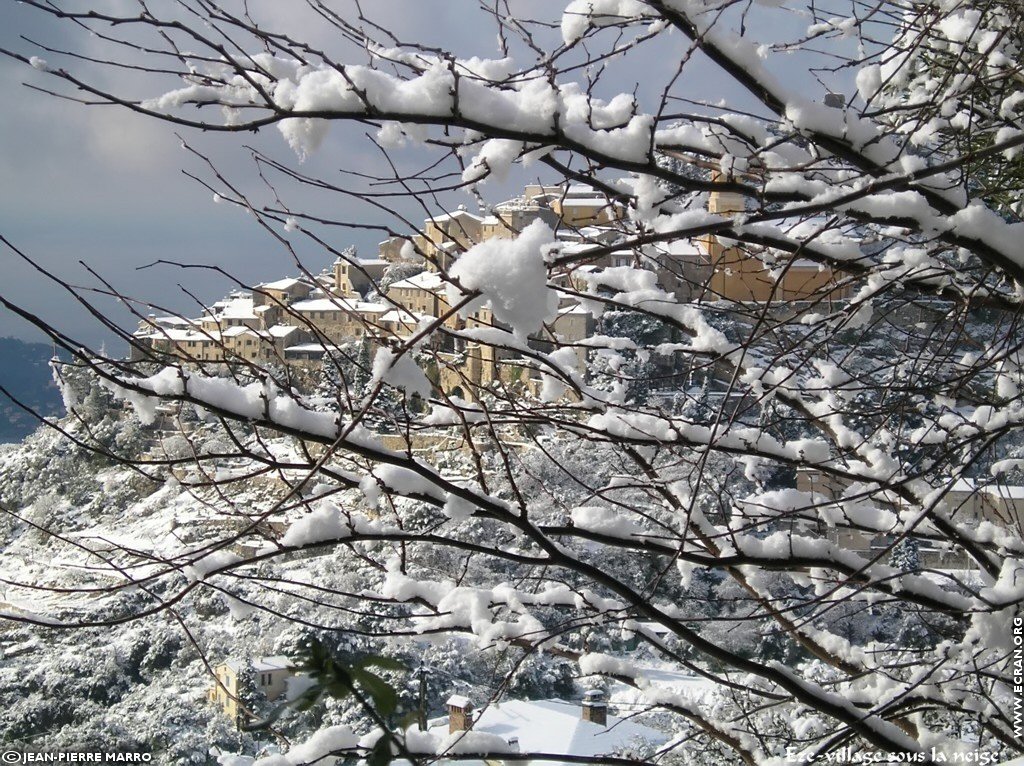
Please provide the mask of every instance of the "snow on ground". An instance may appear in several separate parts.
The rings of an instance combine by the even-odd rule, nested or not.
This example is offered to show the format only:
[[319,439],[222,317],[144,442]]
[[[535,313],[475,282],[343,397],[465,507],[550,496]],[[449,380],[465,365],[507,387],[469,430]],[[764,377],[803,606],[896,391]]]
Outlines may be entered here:
[[[669,667],[643,667],[639,669],[641,676],[653,686],[674,693],[682,694],[693,701],[699,701],[716,687],[710,679]],[[620,683],[614,683],[611,688],[609,698],[612,703],[621,705],[625,708],[636,705],[647,707],[642,690]]]

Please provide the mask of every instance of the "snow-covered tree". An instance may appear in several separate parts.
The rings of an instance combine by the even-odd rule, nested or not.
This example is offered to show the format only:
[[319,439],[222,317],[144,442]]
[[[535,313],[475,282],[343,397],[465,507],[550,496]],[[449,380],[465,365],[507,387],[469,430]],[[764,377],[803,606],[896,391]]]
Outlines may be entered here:
[[[319,213],[296,219],[287,184],[363,199],[368,225],[406,241],[401,253],[438,273],[441,309],[401,330],[371,327],[375,348],[362,389],[327,412],[275,377],[187,362],[125,336],[156,372],[83,348],[39,319],[37,323],[103,382],[103,407],[88,398],[73,436],[161,485],[148,509],[188,492],[210,523],[175,531],[173,539],[63,536],[74,514],[44,499],[20,519],[67,555],[74,588],[60,567],[34,567],[7,580],[17,592],[51,589],[55,601],[1,616],[54,630],[120,625],[190,608],[214,621],[235,617],[254,641],[272,618],[408,652],[408,642],[462,640],[490,653],[497,678],[468,680],[498,696],[517,689],[570,692],[567,667],[633,688],[630,704],[659,714],[677,736],[649,761],[774,763],[823,759],[845,747],[926,761],[934,753],[1000,757],[1024,749],[1012,719],[1012,622],[1021,615],[1023,545],[1017,508],[982,480],[1020,467],[996,456],[1019,444],[1024,415],[1018,359],[1024,286],[1019,172],[1003,172],[1024,144],[1020,50],[1005,5],[952,2],[813,3],[806,9],[713,0],[576,0],[528,12],[511,2],[480,5],[480,21],[499,28],[492,59],[393,34],[366,9],[307,4],[337,43],[331,48],[276,30],[251,2],[149,1],[137,12],[27,0],[28,5],[96,36],[79,56],[44,50],[6,52],[73,93],[191,129],[241,135],[273,126],[305,166],[260,157],[265,185],[249,193],[217,172],[207,183],[266,227],[332,252],[333,221]],[[479,243],[455,236],[441,249],[411,223],[413,209],[436,224],[446,205],[478,201],[509,177],[532,184],[540,172],[550,214]],[[327,727],[302,746],[303,758],[366,752],[380,740],[358,738],[375,724],[406,759],[447,752],[455,743],[341,708],[322,714]],[[205,423],[172,458],[118,445],[113,424],[91,436],[88,415],[104,423],[114,402],[131,404],[142,427],[154,424],[158,402],[201,409]],[[333,124],[361,123],[384,158],[377,176],[335,171]],[[581,184],[604,218],[549,223]],[[558,321],[573,311],[607,316],[601,332],[571,342]],[[637,381],[654,370],[673,385],[669,396],[597,381],[602,376]],[[460,756],[499,759],[506,743],[464,735]],[[96,65],[141,77],[132,85],[96,75]],[[681,675],[705,679],[706,696],[678,689]],[[825,84],[820,90],[793,72],[792,60]]]
[[1018,191],[1024,178],[1024,156],[1015,146],[998,147],[1019,132],[1020,90],[1022,83],[1021,61],[1024,56],[1024,9],[1016,2],[944,2],[929,3],[902,18],[893,52],[879,54],[876,60],[858,70],[856,85],[870,112],[881,116],[909,136],[915,154],[965,158],[955,173],[959,184],[1003,214],[1019,221],[1024,212]]

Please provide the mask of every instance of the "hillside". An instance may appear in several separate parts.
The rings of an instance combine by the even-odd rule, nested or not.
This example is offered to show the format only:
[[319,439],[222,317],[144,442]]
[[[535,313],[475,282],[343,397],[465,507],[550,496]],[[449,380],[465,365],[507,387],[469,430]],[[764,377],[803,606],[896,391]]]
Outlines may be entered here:
[[[53,349],[46,344],[28,343],[12,338],[0,338],[0,387],[8,392],[15,399],[45,416],[55,416],[63,413],[63,406],[59,390],[53,382],[49,362],[53,355]],[[19,441],[36,429],[39,421],[0,392],[0,443]]]
[[[493,680],[516,670],[508,692],[518,697],[579,697],[566,663],[544,655],[525,658],[504,652],[467,655],[466,646],[453,639],[422,642],[372,636],[378,618],[303,600],[310,583],[338,594],[381,586],[381,574],[370,567],[341,566],[333,549],[284,556],[276,563],[282,584],[269,589],[257,582],[233,576],[207,577],[204,551],[230,543],[210,560],[242,551],[241,530],[275,505],[283,485],[278,477],[254,477],[225,492],[204,485],[199,473],[149,465],[144,472],[72,445],[53,430],[44,429],[0,450],[0,506],[13,510],[0,518],[0,576],[7,584],[0,594],[0,649],[0,739],[9,747],[105,749],[113,741],[120,750],[151,753],[155,764],[209,763],[210,749],[254,755],[271,737],[240,732],[205,696],[211,684],[209,668],[225,660],[284,654],[296,658],[312,638],[348,659],[383,653],[411,669],[423,660],[432,668],[427,705],[430,716],[442,714],[453,685],[483,701],[493,694]],[[106,390],[75,374],[66,391],[102,446],[128,458],[182,455],[188,448],[183,439],[144,425]],[[322,725],[345,723],[367,732],[369,723],[351,700],[328,700],[276,726],[286,736],[301,741]],[[183,576],[126,590],[122,579],[95,569],[96,556],[113,558],[125,573],[154,561],[183,566]],[[189,440],[203,451],[229,452],[229,444],[218,422],[189,417]],[[399,690],[401,716],[413,711],[416,700],[403,670],[390,677]],[[185,591],[173,609],[121,622]],[[220,474],[245,471],[239,460],[224,459],[213,469]],[[84,424],[68,416],[60,424],[75,436],[85,436]],[[266,544],[270,529],[260,528],[244,540],[249,546]],[[271,451],[286,455],[296,447],[289,439],[268,442]],[[58,629],[27,624],[25,619],[94,627]],[[298,507],[279,516],[286,527],[307,515]],[[459,564],[438,552],[434,563],[442,572]],[[360,503],[358,489],[335,495],[352,505]],[[256,699],[254,708],[266,715],[274,706]],[[17,586],[26,583],[45,583],[51,592]]]

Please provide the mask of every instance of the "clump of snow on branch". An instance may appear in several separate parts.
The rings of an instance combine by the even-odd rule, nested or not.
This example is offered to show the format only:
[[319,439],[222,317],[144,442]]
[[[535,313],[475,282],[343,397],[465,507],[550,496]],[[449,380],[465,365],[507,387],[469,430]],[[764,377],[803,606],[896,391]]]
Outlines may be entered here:
[[447,285],[447,298],[452,305],[461,303],[466,295],[476,292],[481,294],[461,310],[466,316],[484,304],[490,307],[496,319],[509,325],[517,338],[523,340],[540,328],[541,324],[554,316],[558,308],[558,295],[547,283],[546,257],[557,245],[553,231],[540,219],[534,221],[513,239],[494,238],[472,246],[458,260],[450,270],[450,275],[459,285]]
[[404,391],[410,396],[417,395],[424,399],[429,398],[431,391],[431,385],[428,379],[413,357],[411,351],[396,351],[386,348],[382,348],[377,351],[373,362],[372,377],[373,382],[382,381]]

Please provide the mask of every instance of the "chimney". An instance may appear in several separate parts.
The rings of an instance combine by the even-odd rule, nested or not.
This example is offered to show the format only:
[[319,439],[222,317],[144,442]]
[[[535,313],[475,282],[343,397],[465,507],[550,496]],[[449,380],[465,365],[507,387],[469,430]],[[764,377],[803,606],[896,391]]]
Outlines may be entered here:
[[513,736],[507,739],[507,743],[511,751],[516,753],[520,752],[520,745],[518,736]]
[[448,709],[449,719],[449,733],[454,733],[460,731],[467,731],[471,729],[473,722],[472,713],[473,709],[473,705],[469,698],[461,695],[452,695],[445,703]]
[[607,704],[604,699],[604,695],[602,691],[598,690],[590,690],[585,693],[582,705],[582,719],[599,725],[603,727],[607,725]]
[[[746,211],[746,201],[744,196],[738,193],[715,190],[710,193],[708,200],[708,212],[717,213],[728,216]],[[735,181],[733,175],[726,173],[719,169],[713,169],[711,175],[712,183],[725,183]]]

